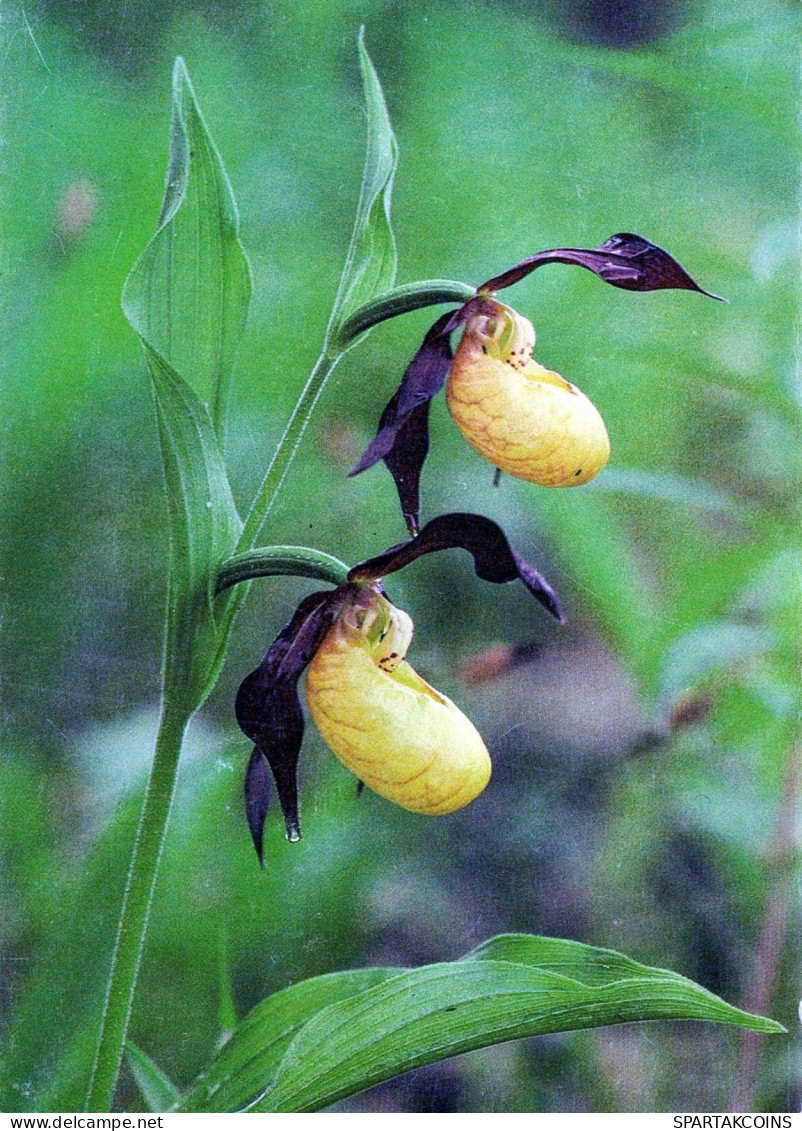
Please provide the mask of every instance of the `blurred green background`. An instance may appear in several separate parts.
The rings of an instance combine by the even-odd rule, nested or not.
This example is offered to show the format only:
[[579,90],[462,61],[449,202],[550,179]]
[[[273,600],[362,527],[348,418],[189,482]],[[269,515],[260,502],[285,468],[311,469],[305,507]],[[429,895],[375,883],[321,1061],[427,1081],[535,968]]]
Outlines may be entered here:
[[[460,553],[422,560],[387,587],[418,625],[411,662],[476,720],[494,755],[494,782],[466,812],[436,820],[405,813],[369,792],[356,802],[353,781],[308,726],[302,788],[305,841],[288,846],[272,813],[263,874],[256,864],[240,800],[249,747],[233,722],[233,694],[309,585],[273,578],[253,588],[219,686],[194,727],[185,758],[134,1011],[132,1036],[180,1085],[191,1081],[237,1015],[291,980],[352,965],[448,960],[503,929],[568,936],[679,970],[738,1004],[770,1012],[793,1031],[768,1043],[758,1064],[738,1033],[692,1024],[637,1026],[509,1044],[417,1072],[340,1105],[343,1110],[526,1111],[797,1110],[802,1096],[797,1030],[799,906],[793,823],[798,795],[799,424],[793,365],[796,306],[796,10],[789,0],[594,0],[394,0],[299,0],[281,3],[32,0],[3,6],[3,402],[0,468],[2,694],[0,784],[0,1108],[10,1111],[79,1109],[156,718],[166,553],[161,469],[144,358],[119,309],[122,281],[156,225],[167,160],[171,59],[182,53],[234,186],[256,286],[239,362],[227,443],[237,497],[247,504],[319,349],[350,233],[365,145],[355,42],[362,22],[402,151],[394,205],[401,281],[442,276],[476,283],[542,247],[596,245],[616,231],[636,231],[666,247],[727,306],[687,292],[626,293],[566,267],[539,272],[504,296],[536,323],[539,360],[581,386],[604,413],[614,448],[610,468],[588,488],[553,492],[506,478],[493,490],[491,469],[463,442],[441,402],[433,408],[433,451],[424,474],[424,517],[459,508],[492,515],[561,590],[571,625],[552,628],[520,587],[483,586]],[[383,468],[346,480],[429,322],[426,310],[378,328],[337,369],[269,525],[271,541],[307,543],[356,561],[405,537],[391,481]],[[132,1077],[123,1075],[117,1103],[142,1110]]]

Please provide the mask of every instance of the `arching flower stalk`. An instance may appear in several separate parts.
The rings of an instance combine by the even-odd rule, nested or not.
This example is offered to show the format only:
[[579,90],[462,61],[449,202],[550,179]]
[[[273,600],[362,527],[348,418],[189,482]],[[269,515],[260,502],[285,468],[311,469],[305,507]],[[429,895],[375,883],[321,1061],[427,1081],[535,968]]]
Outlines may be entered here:
[[[381,417],[377,435],[351,473],[355,476],[383,459],[395,481],[405,520],[412,535],[419,529],[420,476],[428,451],[429,402],[446,383],[449,410],[468,441],[498,468],[517,477],[546,486],[574,486],[587,482],[605,466],[611,446],[600,413],[577,387],[532,359],[536,333],[530,322],[494,296],[547,263],[573,264],[591,271],[611,285],[628,290],[685,289],[719,298],[702,289],[668,252],[637,235],[620,232],[596,249],[556,249],[537,253],[479,286],[477,294],[457,310],[444,314],[432,326]],[[464,326],[464,333],[455,355],[451,347],[451,334]]]
[[432,815],[450,813],[468,804],[483,791],[490,777],[490,758],[479,733],[457,706],[420,677],[405,659],[414,629],[410,617],[391,603],[383,589],[383,579],[421,556],[438,550],[459,547],[471,552],[478,577],[498,584],[518,579],[554,618],[564,619],[558,597],[545,578],[511,548],[502,530],[492,520],[472,514],[445,514],[427,524],[418,535],[350,569],[345,584],[307,596],[271,646],[259,667],[248,675],[239,688],[235,710],[240,727],[255,744],[246,775],[245,792],[247,818],[260,863],[263,858],[263,834],[273,777],[284,816],[288,840],[297,842],[301,835],[298,807],[297,766],[305,727],[297,686],[302,672],[308,665],[307,696],[310,710],[328,746],[369,788],[409,810]]

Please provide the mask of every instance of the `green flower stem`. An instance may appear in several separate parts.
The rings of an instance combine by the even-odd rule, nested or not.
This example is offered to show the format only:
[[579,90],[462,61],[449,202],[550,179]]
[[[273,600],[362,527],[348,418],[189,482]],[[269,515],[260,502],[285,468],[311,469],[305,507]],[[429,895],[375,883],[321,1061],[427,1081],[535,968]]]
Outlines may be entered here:
[[341,325],[334,336],[335,342],[347,348],[358,336],[379,323],[393,317],[432,305],[447,303],[464,303],[476,295],[476,289],[461,282],[437,279],[406,284],[376,297],[353,312]]
[[[155,754],[127,880],[87,1101],[87,1112],[109,1112],[122,1057],[153,894],[173,796],[183,736],[196,706],[173,703],[167,686]],[[360,307],[342,324],[315,364],[279,443],[250,510],[234,553],[224,564],[217,578],[217,594],[243,580],[281,573],[294,573],[342,585],[347,580],[348,567],[334,557],[302,547],[253,548],[303,437],[316,404],[338,362],[357,337],[384,320],[431,304],[466,301],[476,292],[465,284],[434,280],[397,288]]]
[[175,710],[165,698],[154,757],[128,874],[112,961],[97,1047],[87,1098],[86,1112],[109,1112],[122,1057],[153,894],[175,787],[182,742],[192,711],[183,708]]
[[252,504],[236,548],[237,554],[251,550],[272,507],[299,446],[316,404],[329,378],[342,356],[355,342],[358,337],[385,320],[428,306],[450,302],[463,303],[476,295],[475,288],[463,283],[447,280],[428,280],[404,285],[380,295],[356,310],[331,334],[307,381]]
[[342,352],[331,355],[324,351],[317,360],[281,438],[251,507],[235,550],[237,554],[252,549],[264,523],[272,508],[287,472],[300,444],[313,411],[329,377],[342,357]]
[[[165,685],[164,705],[155,754],[126,885],[87,1101],[88,1112],[109,1112],[122,1058],[154,888],[172,801],[184,733],[196,705],[174,708],[169,695],[169,685]],[[341,354],[331,357],[325,353],[319,358],[286,428],[246,522],[237,548],[250,550],[272,506],[319,397]],[[304,572],[308,577],[315,551],[290,547],[290,569],[278,569],[278,558],[269,564],[269,551],[262,550],[253,555],[237,554],[224,565],[223,589],[248,576],[233,577],[238,570],[274,568],[273,572]],[[345,581],[346,565],[322,553],[317,556],[317,576],[336,584]]]
[[335,586],[346,583],[349,567],[338,559],[326,553],[306,547],[292,546],[273,546],[259,548],[233,556],[223,563],[218,574],[215,595],[219,595],[231,586],[260,577],[280,575],[294,575],[329,582]]

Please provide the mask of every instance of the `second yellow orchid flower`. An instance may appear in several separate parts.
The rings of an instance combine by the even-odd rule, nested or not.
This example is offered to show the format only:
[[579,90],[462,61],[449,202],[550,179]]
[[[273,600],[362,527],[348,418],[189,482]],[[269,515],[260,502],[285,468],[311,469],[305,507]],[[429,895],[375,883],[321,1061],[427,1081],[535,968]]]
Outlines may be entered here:
[[[406,524],[413,535],[419,528],[421,471],[428,452],[428,404],[448,380],[448,402],[453,416],[466,438],[500,470],[547,487],[585,484],[605,466],[611,450],[606,428],[595,407],[574,385],[531,359],[535,336],[531,322],[496,299],[496,294],[547,263],[573,264],[589,270],[609,284],[627,290],[685,289],[707,294],[665,250],[637,235],[619,232],[596,249],[561,248],[537,253],[483,284],[460,309],[444,314],[431,328],[382,415],[376,437],[352,471],[354,476],[383,459],[394,478]],[[451,350],[450,336],[464,326],[465,332],[455,355]]]

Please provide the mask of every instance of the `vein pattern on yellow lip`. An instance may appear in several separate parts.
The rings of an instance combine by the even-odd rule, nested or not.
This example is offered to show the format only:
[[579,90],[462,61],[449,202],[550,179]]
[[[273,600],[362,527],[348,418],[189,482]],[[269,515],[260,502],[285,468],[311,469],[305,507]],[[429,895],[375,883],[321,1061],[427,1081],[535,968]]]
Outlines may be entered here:
[[505,305],[488,299],[482,312],[469,319],[452,365],[447,386],[448,408],[464,436],[484,457],[511,475],[545,486],[576,486],[591,480],[606,465],[610,452],[609,438],[603,420],[594,405],[577,387],[531,359],[536,335],[530,322]]
[[474,726],[453,702],[430,686],[403,658],[411,636],[411,620],[381,597],[375,597],[380,604],[378,622],[370,617],[374,610],[351,609],[344,613],[329,631],[310,666],[307,679],[307,697],[311,713],[325,741],[344,764],[374,791],[410,811],[433,815],[446,814],[466,806],[482,792],[490,779],[491,767],[488,751]]

